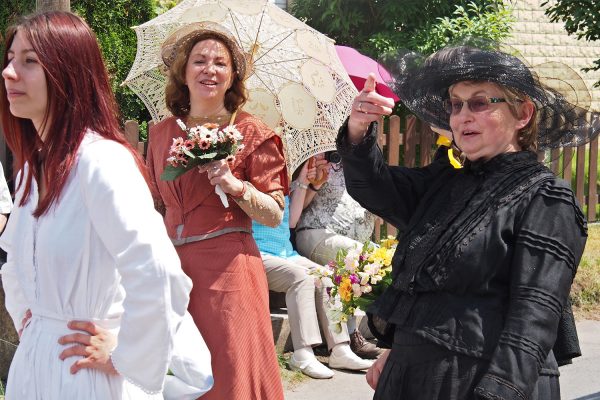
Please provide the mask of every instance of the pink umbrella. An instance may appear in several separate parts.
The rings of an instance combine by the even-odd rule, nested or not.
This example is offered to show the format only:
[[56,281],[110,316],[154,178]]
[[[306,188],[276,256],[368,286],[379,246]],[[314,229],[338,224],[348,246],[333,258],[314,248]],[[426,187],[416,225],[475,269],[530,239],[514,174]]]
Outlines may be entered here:
[[392,81],[390,74],[378,63],[374,60],[362,54],[355,49],[350,47],[336,45],[335,48],[338,56],[355,86],[359,91],[363,89],[367,77],[370,72],[374,73],[377,79],[376,91],[380,94],[384,96],[393,98],[397,102],[399,98],[384,82]]

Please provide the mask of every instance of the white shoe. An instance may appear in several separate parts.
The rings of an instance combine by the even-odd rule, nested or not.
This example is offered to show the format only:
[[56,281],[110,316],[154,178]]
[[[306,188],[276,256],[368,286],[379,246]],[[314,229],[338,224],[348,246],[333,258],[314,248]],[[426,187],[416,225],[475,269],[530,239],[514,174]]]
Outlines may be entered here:
[[333,350],[329,358],[329,367],[331,368],[353,370],[364,370],[370,368],[375,360],[368,360],[362,359],[353,353],[346,353],[341,355],[337,355]]
[[308,360],[301,362],[297,361],[292,353],[289,363],[290,368],[294,371],[300,371],[304,374],[315,379],[328,379],[334,377],[334,372],[330,369],[325,366],[321,363],[314,357]]

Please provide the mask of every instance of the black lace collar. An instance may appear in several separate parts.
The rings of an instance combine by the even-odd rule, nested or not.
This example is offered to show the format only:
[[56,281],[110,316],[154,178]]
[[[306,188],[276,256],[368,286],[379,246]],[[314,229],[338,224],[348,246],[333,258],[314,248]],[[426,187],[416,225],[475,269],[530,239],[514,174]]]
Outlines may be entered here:
[[478,160],[473,162],[466,160],[464,166],[465,173],[481,174],[479,173],[502,173],[521,168],[525,164],[532,164],[537,163],[537,156],[534,152],[528,151],[521,151],[517,152],[501,153],[486,161],[482,160]]

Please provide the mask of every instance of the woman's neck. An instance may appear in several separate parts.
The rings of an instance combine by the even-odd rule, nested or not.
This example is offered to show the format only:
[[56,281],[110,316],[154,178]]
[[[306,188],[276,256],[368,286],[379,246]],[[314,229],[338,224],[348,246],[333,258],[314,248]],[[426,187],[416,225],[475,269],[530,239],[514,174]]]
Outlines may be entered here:
[[193,102],[190,107],[190,111],[188,115],[191,117],[211,117],[224,115],[229,114],[223,102],[216,103],[202,102]]
[[44,142],[47,134],[47,123],[44,123],[44,121],[36,120],[32,120],[32,122],[36,131],[38,136],[42,142]]

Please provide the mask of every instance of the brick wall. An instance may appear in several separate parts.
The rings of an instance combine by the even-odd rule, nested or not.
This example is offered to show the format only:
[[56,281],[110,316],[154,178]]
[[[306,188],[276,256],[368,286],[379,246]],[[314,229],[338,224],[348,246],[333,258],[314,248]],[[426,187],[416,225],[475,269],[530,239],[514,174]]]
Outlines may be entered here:
[[600,112],[600,88],[593,88],[593,84],[600,80],[600,71],[584,73],[581,68],[592,66],[593,61],[600,58],[600,41],[590,42],[583,40],[577,40],[575,36],[566,34],[563,22],[552,23],[544,13],[544,9],[541,5],[545,0],[504,0],[512,8],[516,21],[513,26],[512,37],[505,41],[522,53],[527,62],[534,66],[545,62],[554,61],[561,62],[569,66],[579,73],[590,90],[592,97],[592,110]]

